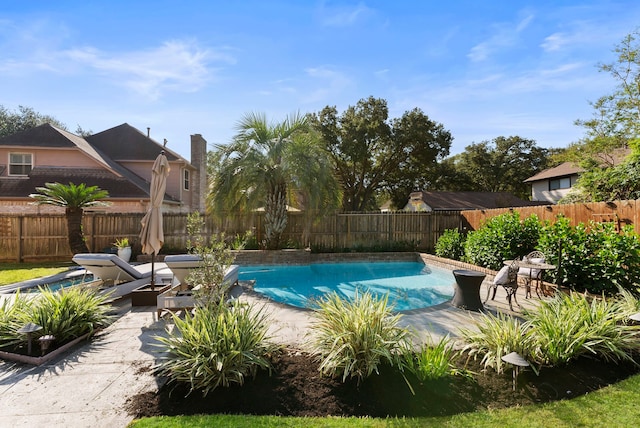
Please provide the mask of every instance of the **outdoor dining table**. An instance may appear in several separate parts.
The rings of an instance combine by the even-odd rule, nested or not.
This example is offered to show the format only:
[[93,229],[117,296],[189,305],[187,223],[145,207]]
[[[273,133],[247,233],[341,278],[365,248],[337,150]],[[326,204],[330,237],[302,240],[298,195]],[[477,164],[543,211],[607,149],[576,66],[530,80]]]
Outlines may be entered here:
[[525,298],[531,295],[531,283],[534,278],[532,277],[531,273],[533,269],[537,269],[541,271],[538,283],[536,285],[536,294],[540,297],[538,285],[544,296],[547,296],[551,294],[550,290],[547,290],[542,279],[544,271],[557,269],[555,265],[542,262],[535,262],[523,260],[505,260],[503,265],[510,265],[515,262],[518,268],[529,268],[529,275],[527,276],[518,274],[525,280],[526,293]]

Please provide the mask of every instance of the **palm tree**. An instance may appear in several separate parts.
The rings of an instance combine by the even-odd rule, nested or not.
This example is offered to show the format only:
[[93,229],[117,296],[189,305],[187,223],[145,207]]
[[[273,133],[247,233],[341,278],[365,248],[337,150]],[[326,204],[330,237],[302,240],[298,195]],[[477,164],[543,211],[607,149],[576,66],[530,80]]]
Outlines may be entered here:
[[340,191],[327,154],[321,147],[317,135],[311,132],[307,125],[306,117],[299,114],[290,115],[281,123],[269,124],[264,114],[248,113],[237,124],[237,133],[230,145],[217,145],[217,152],[209,158],[213,160],[211,190],[209,197],[209,207],[215,215],[227,212],[246,212],[263,206],[265,211],[265,245],[268,250],[280,248],[282,233],[287,225],[287,205],[302,205],[308,220],[320,211],[338,207],[340,199]]
[[34,204],[43,205],[50,205],[64,207],[68,230],[68,239],[71,251],[75,254],[80,253],[87,253],[88,249],[85,242],[82,229],[82,220],[84,208],[95,206],[102,206],[109,205],[109,203],[101,200],[108,197],[108,192],[96,186],[87,186],[83,183],[76,185],[70,182],[68,186],[58,183],[45,183],[45,187],[36,187],[37,193],[28,195],[35,200]]

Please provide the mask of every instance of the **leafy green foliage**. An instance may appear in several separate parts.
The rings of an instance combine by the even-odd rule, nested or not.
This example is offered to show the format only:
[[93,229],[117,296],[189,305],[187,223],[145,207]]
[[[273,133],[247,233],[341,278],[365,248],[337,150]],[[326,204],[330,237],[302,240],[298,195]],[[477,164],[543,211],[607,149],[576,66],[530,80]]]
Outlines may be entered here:
[[97,295],[94,290],[77,287],[70,287],[56,292],[46,289],[40,289],[40,294],[36,300],[32,302],[32,307],[27,314],[29,322],[33,322],[43,327],[42,334],[50,334],[55,336],[57,341],[64,342],[88,333],[93,333],[94,329],[105,326],[113,319],[109,314],[111,307],[105,304],[108,299],[108,295]]
[[342,209],[346,211],[365,211],[377,208],[376,199],[382,192],[387,193],[396,207],[403,207],[406,203],[409,193],[417,188],[423,188],[427,185],[425,178],[436,165],[436,161],[448,154],[452,139],[451,134],[441,125],[431,120],[418,108],[405,112],[400,119],[389,120],[386,100],[370,97],[358,101],[355,106],[350,106],[340,115],[335,107],[328,106],[318,113],[310,116],[310,124],[320,134],[324,149],[331,156],[337,176],[343,188]]
[[530,352],[531,347],[525,334],[527,327],[516,318],[502,313],[495,315],[485,312],[480,319],[476,322],[477,330],[465,328],[460,330],[466,344],[462,349],[472,357],[482,356],[482,363],[485,368],[491,367],[499,373],[503,372],[505,364],[502,360],[502,357],[512,352],[516,352],[526,357]]
[[16,294],[15,298],[4,300],[0,308],[0,341],[25,340],[24,336],[16,331],[25,324],[30,322],[44,327],[38,334],[45,335],[53,335],[58,343],[63,343],[88,333],[92,333],[96,329],[107,325],[113,319],[109,314],[111,307],[105,303],[109,296],[99,296],[92,290],[79,287],[71,287],[55,292],[48,289],[40,289],[40,293],[32,298],[22,294]]
[[465,244],[465,261],[480,266],[496,270],[501,268],[503,261],[523,256],[534,250],[538,241],[541,225],[537,217],[532,215],[521,222],[519,212],[515,211],[490,218],[479,229],[468,233]]
[[636,290],[640,280],[640,237],[634,232],[632,227],[626,226],[617,234],[612,224],[592,222],[587,226],[582,223],[574,227],[570,225],[569,219],[559,216],[553,224],[548,223],[543,226],[537,247],[547,255],[547,261],[557,266],[560,262],[560,269],[547,272],[548,277],[557,284],[571,287],[578,291],[587,291],[597,294],[604,292],[610,295],[616,293],[619,287],[629,290]]
[[624,360],[633,360],[633,352],[640,349],[640,337],[638,327],[625,323],[632,313],[625,310],[624,301],[615,299],[594,299],[589,302],[586,297],[578,293],[572,293],[567,295],[560,295],[553,299],[543,301],[537,309],[526,314],[528,335],[531,339],[531,355],[536,362],[545,365],[556,366],[586,354],[596,356],[601,359],[613,361]]
[[48,123],[62,130],[67,130],[66,126],[51,116],[42,114],[35,112],[31,107],[19,106],[17,111],[11,112],[3,106],[0,106],[0,137],[8,136],[20,132]]
[[70,248],[73,253],[84,253],[88,252],[82,229],[82,217],[84,208],[109,205],[110,203],[102,200],[108,197],[108,192],[99,188],[98,186],[88,186],[83,183],[76,185],[71,182],[67,185],[56,183],[45,183],[45,187],[35,187],[38,193],[30,194],[29,197],[34,199],[36,204],[41,205],[51,205],[65,208],[65,213],[67,222],[68,236]]
[[465,246],[466,236],[462,234],[456,229],[446,229],[435,244],[435,252],[437,256],[455,260],[462,260],[465,253]]
[[537,308],[523,313],[524,322],[503,314],[496,316],[486,313],[477,323],[477,329],[462,329],[461,332],[467,344],[464,349],[472,356],[482,356],[485,367],[493,367],[498,373],[503,370],[502,356],[512,352],[517,352],[531,362],[541,366],[556,366],[566,363],[583,355],[589,355],[607,361],[633,360],[633,356],[640,348],[640,331],[637,325],[631,325],[626,321],[639,305],[629,293],[623,294],[622,298],[612,299],[593,299],[589,301],[584,295],[577,293],[566,295],[559,295],[552,299],[542,301]]
[[530,196],[530,190],[528,184],[523,181],[547,167],[549,151],[536,145],[535,141],[522,138],[517,136],[506,137],[500,136],[491,141],[485,141],[467,146],[463,152],[445,160],[442,164],[435,182],[431,185],[432,189],[452,191],[476,191],[509,192],[523,199],[528,200]]
[[370,293],[357,293],[352,300],[343,300],[336,292],[325,295],[318,303],[318,309],[315,314],[316,318],[311,328],[311,338],[309,345],[312,353],[319,357],[321,374],[333,377],[341,376],[344,383],[349,378],[356,378],[359,382],[374,373],[378,373],[381,365],[385,363],[403,370],[404,364],[403,356],[410,348],[409,331],[398,326],[400,314],[392,315],[391,308],[388,304],[388,298],[377,299]]
[[220,386],[227,387],[233,384],[242,385],[247,377],[255,377],[259,369],[270,370],[269,355],[277,350],[277,346],[269,342],[268,332],[268,319],[263,307],[240,303],[237,299],[228,304],[222,300],[204,307],[197,307],[193,315],[186,313],[184,319],[173,315],[174,329],[167,327],[167,336],[158,336],[159,345],[167,354],[160,363],[160,372],[174,382],[188,383],[192,391],[201,390],[204,395]]
[[327,155],[323,150],[317,134],[309,131],[306,117],[296,114],[286,118],[283,122],[274,124],[268,122],[264,114],[248,113],[239,121],[236,134],[231,144],[217,146],[216,153],[209,156],[212,185],[208,200],[209,209],[215,216],[228,211],[247,212],[260,208],[264,209],[265,244],[268,249],[279,249],[281,244],[280,240],[287,223],[287,205],[304,206],[305,210],[303,214],[308,222],[321,211],[337,207],[340,197],[340,189]]
[[415,375],[418,380],[422,381],[435,380],[445,378],[450,376],[468,374],[463,372],[455,366],[454,362],[460,353],[459,351],[455,350],[449,336],[444,336],[436,343],[424,343],[417,353],[409,352],[405,355],[406,360],[405,365],[410,372]]

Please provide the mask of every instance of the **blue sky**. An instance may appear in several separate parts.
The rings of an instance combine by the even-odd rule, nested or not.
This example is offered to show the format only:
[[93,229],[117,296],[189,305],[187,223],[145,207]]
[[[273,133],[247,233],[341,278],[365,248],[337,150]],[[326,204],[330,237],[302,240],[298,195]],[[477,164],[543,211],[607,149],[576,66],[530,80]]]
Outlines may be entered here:
[[57,118],[74,132],[79,124],[83,129],[98,132],[126,122],[161,142],[166,138],[170,148],[190,159],[189,135],[199,133],[212,145],[229,142],[242,115],[251,111],[266,113],[269,118],[278,122],[291,112],[317,112],[327,105],[336,106],[339,112],[369,96],[386,99],[393,118],[416,106],[454,135],[451,154],[462,152],[467,145],[512,134],[535,140],[540,147],[564,147],[585,135],[573,121],[592,117],[590,102],[612,91],[616,83],[610,75],[598,71],[597,64],[614,61],[614,47],[640,24],[640,3],[634,0],[538,1],[496,0],[490,1],[301,1],[289,0],[259,1],[85,1],[4,0],[0,9],[0,105],[14,111],[20,104]]

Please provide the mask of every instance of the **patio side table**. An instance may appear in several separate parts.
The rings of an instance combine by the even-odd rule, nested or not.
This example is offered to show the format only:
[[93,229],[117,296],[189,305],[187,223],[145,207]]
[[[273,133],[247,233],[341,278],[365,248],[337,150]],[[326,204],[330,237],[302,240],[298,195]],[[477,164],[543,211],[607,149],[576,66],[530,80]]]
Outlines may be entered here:
[[480,291],[481,285],[486,275],[483,273],[471,270],[454,270],[453,272],[456,282],[454,286],[454,296],[452,301],[452,305],[467,310],[480,311],[484,309],[480,296]]

